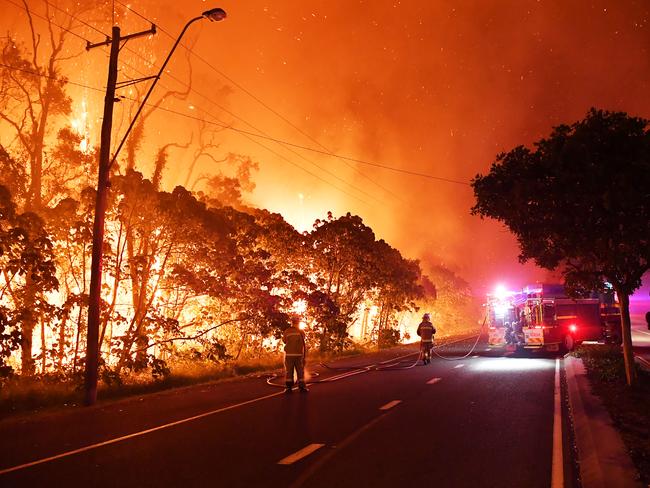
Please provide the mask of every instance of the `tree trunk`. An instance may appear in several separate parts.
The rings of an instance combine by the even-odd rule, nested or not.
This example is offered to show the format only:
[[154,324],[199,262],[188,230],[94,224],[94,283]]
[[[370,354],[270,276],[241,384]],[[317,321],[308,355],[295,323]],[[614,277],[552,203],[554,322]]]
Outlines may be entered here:
[[47,362],[46,353],[46,342],[45,325],[45,321],[41,318],[40,322],[41,330],[41,372],[43,375],[46,371]]
[[78,356],[80,340],[80,337],[82,325],[83,310],[84,306],[81,302],[79,305],[79,312],[77,320],[76,329],[75,345],[73,363],[73,373],[76,373],[77,367]]
[[68,316],[67,312],[62,316],[59,333],[59,348],[57,362],[57,367],[59,371],[62,369],[64,357],[65,357],[65,351],[66,327]]
[[32,355],[33,335],[37,322],[37,318],[34,313],[33,309],[30,305],[35,303],[36,297],[33,280],[32,281],[30,273],[27,273],[25,287],[25,297],[23,305],[25,313],[21,329],[21,374],[29,376],[34,374],[35,370],[35,363]]
[[621,321],[623,344],[623,348],[625,368],[626,378],[628,387],[636,384],[637,378],[634,360],[634,355],[632,346],[631,327],[629,304],[629,296],[628,294],[617,289],[617,292],[621,307]]

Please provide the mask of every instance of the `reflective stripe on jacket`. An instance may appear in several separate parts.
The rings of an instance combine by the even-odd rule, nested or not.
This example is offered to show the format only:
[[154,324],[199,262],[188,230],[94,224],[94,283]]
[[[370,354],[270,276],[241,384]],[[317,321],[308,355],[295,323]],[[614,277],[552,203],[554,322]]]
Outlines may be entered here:
[[436,332],[435,328],[431,322],[424,321],[419,324],[417,331],[417,333],[421,338],[421,342],[433,342],[433,336]]
[[284,350],[286,356],[303,356],[305,353],[305,336],[303,331],[295,327],[291,326],[283,331],[283,342],[285,343]]

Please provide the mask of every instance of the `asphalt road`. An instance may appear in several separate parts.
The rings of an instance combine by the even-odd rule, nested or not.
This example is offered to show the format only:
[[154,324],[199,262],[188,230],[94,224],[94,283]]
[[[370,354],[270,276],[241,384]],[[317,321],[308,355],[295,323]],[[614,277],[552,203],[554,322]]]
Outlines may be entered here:
[[[42,486],[191,487],[196,486],[245,487],[264,486],[354,487],[369,486],[508,487],[551,487],[556,359],[552,357],[500,357],[481,342],[472,356],[461,360],[434,359],[430,365],[410,367],[414,361],[413,348],[402,348],[381,354],[347,359],[336,363],[337,370],[314,366],[310,394],[287,394],[259,378],[186,388],[85,409],[0,422],[0,487]],[[469,351],[473,339],[437,349],[442,355],[455,356]],[[570,472],[571,451],[564,435],[564,467]],[[399,361],[389,358],[407,355]]]

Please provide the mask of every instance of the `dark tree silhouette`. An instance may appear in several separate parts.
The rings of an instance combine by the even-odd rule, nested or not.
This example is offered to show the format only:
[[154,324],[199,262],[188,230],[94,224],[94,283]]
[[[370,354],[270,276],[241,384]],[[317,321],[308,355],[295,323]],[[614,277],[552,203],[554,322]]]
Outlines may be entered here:
[[543,268],[561,270],[569,286],[596,289],[606,281],[612,284],[620,299],[623,325],[623,343],[627,381],[630,386],[635,382],[629,311],[629,296],[640,286],[642,275],[649,269],[650,255],[650,142],[649,121],[619,112],[610,112],[592,109],[584,119],[573,124],[556,127],[549,137],[536,143],[533,151],[521,146],[498,156],[488,175],[477,175],[472,184],[477,202],[472,213],[504,222],[517,237],[521,250],[520,261],[532,259]]

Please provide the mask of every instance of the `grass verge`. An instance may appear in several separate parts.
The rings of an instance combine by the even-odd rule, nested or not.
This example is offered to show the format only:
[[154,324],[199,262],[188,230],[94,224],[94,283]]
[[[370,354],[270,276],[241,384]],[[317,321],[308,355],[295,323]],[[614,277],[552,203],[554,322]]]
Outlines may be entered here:
[[[119,383],[113,382],[108,384],[100,380],[98,387],[98,396],[101,401],[109,401],[186,386],[217,381],[224,381],[281,370],[283,366],[283,357],[277,353],[259,358],[221,364],[194,361],[180,362],[171,365],[171,373],[164,378],[153,379],[150,372],[134,373],[124,376]],[[58,375],[40,375],[32,377],[23,377],[17,376],[6,381],[0,385],[0,419],[17,415],[32,414],[48,410],[76,407],[83,403],[83,387],[81,375],[74,379],[64,378]],[[365,353],[370,351],[360,346],[356,346],[337,354],[324,354],[316,352],[309,353],[307,363],[312,364]]]
[[598,345],[583,345],[576,351],[576,355],[582,359],[587,369],[588,376],[592,385],[594,393],[601,398],[623,440],[644,484],[650,485],[650,373],[644,371],[637,367],[639,383],[633,387],[626,386],[623,356],[619,347]]

